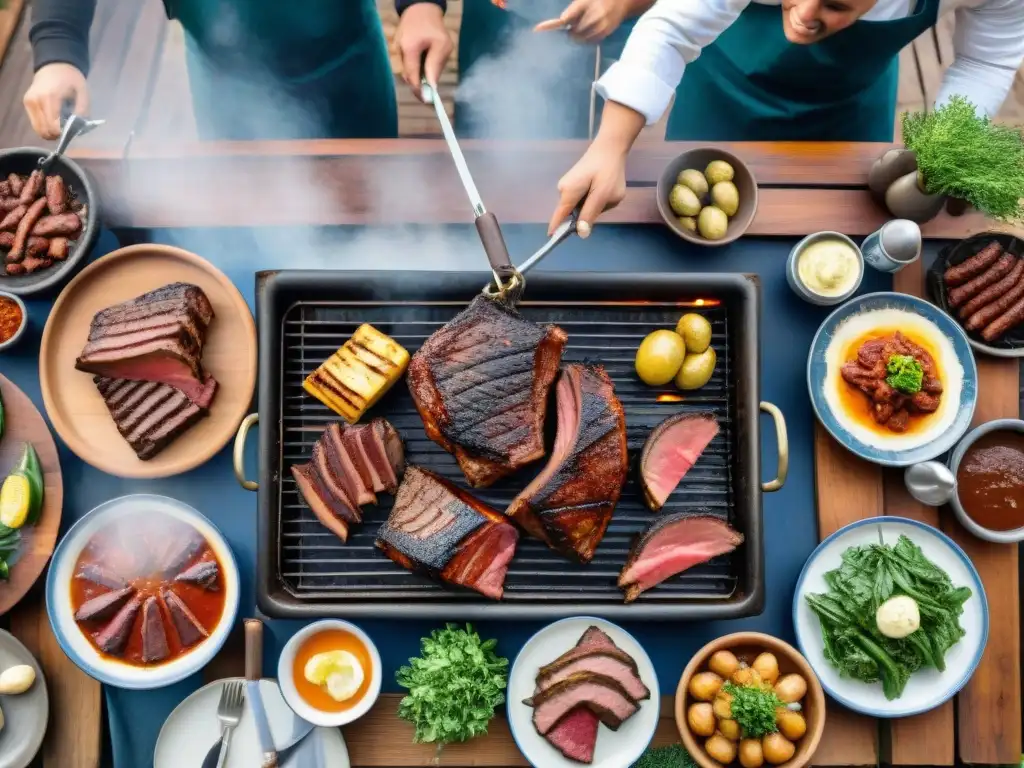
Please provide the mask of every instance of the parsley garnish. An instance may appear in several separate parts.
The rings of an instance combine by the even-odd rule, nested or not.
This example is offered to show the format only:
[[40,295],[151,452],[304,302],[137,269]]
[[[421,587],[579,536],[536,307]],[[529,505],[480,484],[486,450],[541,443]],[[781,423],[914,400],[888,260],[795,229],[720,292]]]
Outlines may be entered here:
[[891,355],[886,366],[887,375],[886,381],[891,387],[905,394],[912,395],[921,390],[923,381],[923,369],[919,361],[909,355]]
[[745,738],[759,738],[777,730],[775,709],[784,705],[771,688],[750,685],[740,686],[727,682],[722,689],[732,696],[731,707],[732,716],[739,725]]

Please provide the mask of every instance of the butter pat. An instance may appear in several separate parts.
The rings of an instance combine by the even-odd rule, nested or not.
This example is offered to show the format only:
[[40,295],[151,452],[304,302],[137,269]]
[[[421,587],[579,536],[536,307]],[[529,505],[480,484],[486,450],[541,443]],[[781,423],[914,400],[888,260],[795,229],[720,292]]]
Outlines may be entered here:
[[903,639],[919,629],[920,625],[920,616],[918,604],[911,598],[907,596],[897,596],[891,598],[880,605],[876,613],[876,624],[879,630],[884,636],[895,639]]
[[330,697],[338,702],[347,701],[357,694],[364,681],[365,673],[357,657],[348,651],[329,651],[316,654],[309,659],[304,668],[304,677],[309,682],[324,688]]

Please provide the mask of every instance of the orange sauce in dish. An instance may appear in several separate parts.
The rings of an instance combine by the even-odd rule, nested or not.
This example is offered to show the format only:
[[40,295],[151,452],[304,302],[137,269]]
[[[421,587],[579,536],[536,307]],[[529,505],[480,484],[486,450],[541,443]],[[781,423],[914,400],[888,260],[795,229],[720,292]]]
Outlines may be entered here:
[[[373,665],[369,651],[360,639],[347,631],[336,629],[326,629],[312,635],[301,644],[296,654],[292,669],[294,683],[301,698],[314,709],[325,712],[344,712],[356,706],[365,696],[370,686],[373,673]],[[331,651],[348,651],[356,657],[363,669],[364,679],[356,694],[347,700],[339,702],[332,698],[324,688],[309,682],[305,676],[305,666],[314,655]]]
[[[860,426],[880,436],[891,437],[896,434],[885,425],[877,423],[873,416],[873,404],[870,398],[857,388],[847,382],[840,376],[837,382],[839,402],[845,414]],[[907,339],[923,348],[935,360],[937,377],[945,388],[947,384],[945,374],[940,363],[939,351],[931,339],[914,331],[901,328],[883,328],[873,329],[851,340],[841,352],[840,358],[843,364],[856,360],[858,351],[863,344],[872,340],[893,335],[898,331]],[[929,428],[941,411],[941,406],[939,411],[924,414],[911,411],[907,429],[899,435],[911,435]]]

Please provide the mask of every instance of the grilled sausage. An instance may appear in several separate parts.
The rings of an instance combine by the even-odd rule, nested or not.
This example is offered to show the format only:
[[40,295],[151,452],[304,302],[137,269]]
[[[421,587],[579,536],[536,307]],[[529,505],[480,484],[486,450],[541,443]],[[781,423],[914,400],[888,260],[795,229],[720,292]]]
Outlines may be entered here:
[[14,238],[14,232],[0,232],[0,248],[9,249],[13,246]]
[[11,276],[15,276],[25,274],[25,269],[22,264],[18,263],[8,263],[5,267],[5,271],[7,275]]
[[40,257],[48,254],[50,243],[49,239],[41,237],[29,236],[26,248],[26,257]]
[[10,173],[7,180],[9,184],[12,196],[20,196],[24,183],[23,178],[14,173]]
[[14,231],[23,217],[28,212],[28,206],[20,205],[8,212],[0,223],[0,231]]
[[5,179],[0,181],[0,197],[8,197],[12,195],[10,184],[9,180]]
[[968,318],[979,310],[993,302],[1013,288],[1024,274],[1024,259],[1017,259],[1009,274],[981,291],[960,308],[959,314],[962,319]]
[[965,328],[970,331],[979,332],[1015,304],[1019,299],[1024,298],[1024,279],[1022,279],[1008,291],[992,302],[972,314],[965,323]]
[[1003,336],[1007,332],[1024,321],[1024,298],[1021,298],[982,330],[981,335],[985,341],[992,342]]
[[973,277],[981,273],[995,262],[1003,251],[1002,247],[997,241],[993,241],[976,254],[966,259],[961,263],[946,270],[944,279],[947,286],[953,287],[964,283]]
[[46,198],[42,197],[35,201],[18,224],[15,234],[15,241],[7,258],[13,260],[20,260],[25,253],[30,233],[42,214],[46,206]]
[[45,184],[45,193],[47,200],[49,213],[53,215],[57,215],[65,213],[67,209],[67,191],[65,183],[62,177],[58,175],[51,175],[46,177]]
[[1012,268],[1017,260],[1012,254],[1004,253],[984,272],[963,285],[949,291],[948,298],[949,303],[952,308],[957,308],[979,293],[980,291],[1004,277]]
[[52,260],[44,256],[45,257],[26,256],[24,260],[20,263],[24,268],[26,273],[32,273],[36,271],[50,267],[52,264]]
[[11,196],[0,198],[0,209],[5,213],[15,209],[20,205],[19,198]]
[[66,237],[54,237],[49,242],[48,256],[52,259],[57,261],[61,261],[67,258],[69,252],[68,241]]
[[82,221],[76,213],[65,213],[61,214],[42,217],[35,225],[32,231],[34,235],[49,237],[57,236],[74,237],[81,231]]
[[19,201],[23,204],[30,204],[43,194],[44,182],[44,175],[42,170],[37,169],[32,172],[25,183],[19,196]]

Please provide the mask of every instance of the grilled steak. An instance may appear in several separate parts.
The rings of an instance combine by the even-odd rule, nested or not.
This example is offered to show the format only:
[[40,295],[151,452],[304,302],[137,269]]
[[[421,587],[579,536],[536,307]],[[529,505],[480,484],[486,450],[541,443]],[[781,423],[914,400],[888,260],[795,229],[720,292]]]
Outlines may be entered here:
[[175,387],[150,381],[133,381],[95,376],[94,381],[119,432],[133,449],[140,460],[150,460],[208,414],[207,409],[215,394],[217,383],[210,374],[206,374],[202,392],[194,400]]
[[643,592],[695,565],[706,562],[715,557],[733,551],[744,539],[743,535],[731,528],[725,521],[710,515],[694,515],[687,513],[678,513],[659,518],[635,542],[617,582],[625,592],[625,602],[632,602]]
[[626,478],[628,463],[625,416],[610,379],[603,369],[574,363],[566,366],[556,387],[557,431],[553,453],[546,467],[510,505],[506,513],[528,532],[562,553],[585,562],[590,561],[606,530]]
[[554,326],[541,327],[520,317],[518,313],[486,297],[478,295],[467,308],[429,337],[410,361],[407,382],[429,437],[455,456],[471,487],[486,487],[507,474],[544,456],[543,429],[548,391],[555,378],[567,336],[563,330]]
[[126,581],[108,568],[95,564],[91,563],[83,566],[82,569],[75,574],[75,578],[88,581],[99,586],[103,586],[113,590],[123,589],[126,585]]
[[98,312],[92,320],[93,326],[121,323],[147,316],[175,310],[184,309],[207,327],[214,318],[213,308],[202,289],[195,285],[179,282],[169,284]]
[[673,416],[660,423],[651,433],[645,443],[640,460],[640,473],[646,504],[654,511],[660,510],[668,498],[720,430],[712,413],[685,413]]
[[99,595],[84,602],[76,612],[74,617],[76,621],[96,620],[106,618],[112,615],[126,603],[136,590],[131,586]]
[[95,643],[103,652],[117,656],[121,654],[124,648],[142,604],[141,597],[135,596],[117,612],[107,625],[93,636]]
[[157,338],[125,348],[103,349],[82,354],[77,358],[75,367],[79,370],[108,378],[112,378],[163,383],[177,388],[194,398],[202,390],[203,374],[198,355],[193,351],[185,348],[178,340],[171,338]]
[[615,679],[588,672],[579,672],[542,690],[524,703],[534,708],[533,723],[539,734],[546,735],[561,719],[575,708],[583,706],[589,709],[608,727],[615,730],[638,710],[638,705]]
[[142,661],[148,663],[156,662],[167,658],[170,652],[158,601],[155,596],[151,596],[144,602],[142,610]]
[[219,591],[218,581],[219,573],[219,567],[216,561],[201,560],[175,576],[174,581],[194,585],[208,591]]
[[540,669],[537,679],[538,689],[543,690],[566,679],[579,672],[591,672],[616,680],[635,702],[650,698],[650,691],[640,678],[636,663],[630,655],[619,648],[595,647],[577,647],[564,654],[556,660]]
[[182,646],[188,647],[207,637],[209,633],[206,630],[180,597],[169,590],[163,590],[162,596]]
[[473,589],[492,599],[500,599],[508,566],[518,542],[518,531],[504,517],[468,493],[429,471],[411,465],[406,471],[388,519],[379,531],[376,545],[392,560],[410,570],[422,571],[444,582]]

